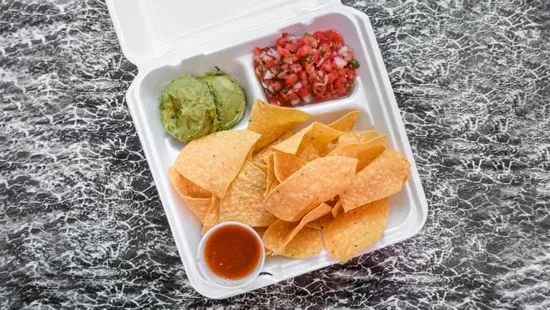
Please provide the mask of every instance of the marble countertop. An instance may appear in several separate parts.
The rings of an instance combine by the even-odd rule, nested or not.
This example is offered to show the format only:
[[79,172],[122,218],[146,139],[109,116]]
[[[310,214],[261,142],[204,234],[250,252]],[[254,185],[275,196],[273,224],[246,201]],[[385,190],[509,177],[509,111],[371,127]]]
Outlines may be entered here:
[[109,308],[194,308],[211,307],[303,309],[330,308],[544,309],[550,309],[550,4],[546,1],[450,1],[343,1],[347,4],[365,12],[371,19],[406,127],[429,204],[429,217],[421,233],[410,240],[355,259],[343,266],[334,266],[227,300],[209,300],[194,292],[187,279],[123,96],[137,71],[122,55],[104,2],[97,0],[0,1],[0,309]]

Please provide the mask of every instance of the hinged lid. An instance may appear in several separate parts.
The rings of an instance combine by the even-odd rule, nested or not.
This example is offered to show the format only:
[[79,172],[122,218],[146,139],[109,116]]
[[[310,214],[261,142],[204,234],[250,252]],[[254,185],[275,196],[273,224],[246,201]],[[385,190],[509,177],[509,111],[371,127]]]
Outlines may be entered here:
[[230,34],[238,36],[239,32],[260,25],[302,15],[306,11],[315,11],[340,3],[340,0],[200,0],[196,1],[186,0],[107,0],[109,11],[124,55],[133,63],[137,65],[151,59],[161,56],[174,49],[182,49],[191,47],[209,38],[215,40],[216,36],[226,38]]

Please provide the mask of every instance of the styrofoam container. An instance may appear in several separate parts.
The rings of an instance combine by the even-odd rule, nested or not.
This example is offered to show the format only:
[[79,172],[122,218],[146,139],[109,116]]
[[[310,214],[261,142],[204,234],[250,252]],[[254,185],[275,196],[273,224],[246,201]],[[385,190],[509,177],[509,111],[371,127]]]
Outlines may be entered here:
[[183,146],[163,131],[158,110],[158,98],[163,86],[184,72],[199,74],[218,66],[239,80],[247,95],[248,103],[247,113],[235,129],[246,128],[250,108],[255,97],[265,101],[265,95],[254,74],[252,59],[253,47],[273,45],[277,36],[284,31],[297,35],[318,30],[335,29],[341,32],[347,44],[355,50],[355,56],[361,64],[354,90],[349,97],[299,108],[313,115],[312,121],[330,122],[354,109],[361,111],[355,128],[361,130],[372,128],[381,133],[387,133],[389,146],[404,154],[411,164],[410,177],[400,193],[390,198],[390,217],[383,238],[374,246],[366,250],[364,254],[404,240],[416,234],[424,224],[427,214],[427,203],[405,130],[371,25],[367,16],[334,0],[277,0],[271,1],[253,0],[220,1],[214,0],[188,1],[164,0],[145,0],[137,1],[107,0],[108,7],[125,56],[138,66],[138,74],[127,92],[127,102],[152,173],[180,255],[190,282],[199,293],[210,298],[226,298],[275,283],[337,263],[324,252],[308,259],[300,260],[278,257],[269,257],[257,279],[245,287],[223,288],[209,281],[200,273],[196,255],[201,237],[201,226],[170,185],[167,170]]

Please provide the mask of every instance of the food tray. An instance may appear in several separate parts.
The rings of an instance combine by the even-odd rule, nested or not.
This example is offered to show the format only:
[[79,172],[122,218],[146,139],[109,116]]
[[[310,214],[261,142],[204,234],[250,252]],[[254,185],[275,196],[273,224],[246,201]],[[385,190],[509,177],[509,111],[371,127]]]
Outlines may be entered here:
[[[247,95],[247,113],[235,129],[246,129],[251,105],[256,98],[265,100],[265,95],[254,73],[252,51],[254,47],[272,45],[279,34],[284,31],[294,34],[334,28],[341,32],[347,44],[355,50],[355,57],[361,64],[353,93],[345,98],[299,107],[312,115],[311,121],[331,122],[353,109],[361,111],[355,128],[361,130],[372,128],[381,133],[388,133],[388,145],[404,154],[411,165],[409,178],[402,191],[390,198],[390,217],[383,238],[375,245],[364,252],[364,254],[404,240],[416,234],[424,224],[427,214],[427,204],[405,130],[369,19],[366,15],[333,0],[275,1],[269,5],[262,1],[246,0],[224,5],[206,0],[197,8],[186,7],[182,2],[165,0],[128,2],[111,0],[107,2],[125,56],[138,66],[138,74],[127,92],[127,102],[152,173],[173,235],[191,285],[202,295],[212,298],[226,298],[272,284],[337,263],[325,253],[303,260],[269,256],[260,275],[251,285],[240,288],[223,288],[207,281],[199,271],[196,254],[201,236],[201,225],[172,188],[166,170],[172,165],[183,145],[164,132],[158,113],[158,98],[164,85],[184,72],[198,74],[218,66],[239,80]],[[184,16],[172,13],[179,10]]]

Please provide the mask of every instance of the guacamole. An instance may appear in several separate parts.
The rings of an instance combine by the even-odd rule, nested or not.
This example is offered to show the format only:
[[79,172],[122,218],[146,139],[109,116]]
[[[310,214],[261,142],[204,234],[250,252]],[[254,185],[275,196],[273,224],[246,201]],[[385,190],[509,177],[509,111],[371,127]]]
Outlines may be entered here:
[[161,121],[165,130],[172,136],[182,142],[188,142],[216,131],[217,127],[217,111],[215,102],[208,86],[199,79],[189,75],[185,74],[167,84],[161,94],[159,101],[159,105]]
[[237,80],[216,67],[213,71],[205,73],[205,74],[199,78],[207,84],[213,96],[216,105],[217,119],[217,130],[226,130],[236,125],[242,118],[244,114],[246,103],[246,97],[244,92]]

